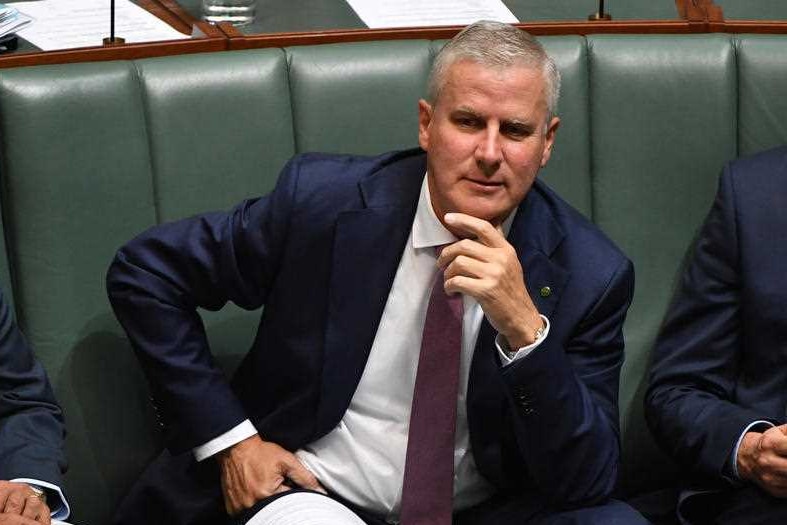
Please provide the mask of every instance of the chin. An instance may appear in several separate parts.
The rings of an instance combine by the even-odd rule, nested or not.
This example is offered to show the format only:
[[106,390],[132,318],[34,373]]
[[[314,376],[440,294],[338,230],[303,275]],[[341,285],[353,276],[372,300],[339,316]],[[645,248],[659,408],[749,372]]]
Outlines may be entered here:
[[506,216],[505,212],[502,212],[498,209],[494,210],[490,210],[486,208],[476,209],[471,208],[466,214],[486,221],[491,223],[495,226],[502,222],[501,218]]

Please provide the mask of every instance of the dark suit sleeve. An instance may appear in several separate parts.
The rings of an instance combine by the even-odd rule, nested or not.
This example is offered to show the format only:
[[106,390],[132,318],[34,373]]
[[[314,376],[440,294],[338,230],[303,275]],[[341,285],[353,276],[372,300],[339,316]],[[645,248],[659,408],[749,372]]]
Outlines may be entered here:
[[645,405],[648,424],[661,446],[687,468],[697,474],[722,480],[725,466],[741,433],[751,421],[768,418],[761,414],[742,408],[734,403],[734,393],[741,357],[741,285],[738,229],[736,223],[736,202],[732,169],[728,165],[721,177],[716,198],[702,229],[690,261],[656,344]]
[[633,295],[634,279],[633,267],[627,259],[619,256],[617,265],[602,292],[588,312],[565,341],[551,335],[530,354],[503,369],[503,377],[509,388],[515,434],[521,454],[525,459],[536,486],[554,504],[561,507],[573,507],[589,505],[602,501],[610,495],[616,483],[619,455],[618,410],[617,406],[620,369],[623,361],[623,340],[622,327]]
[[107,277],[108,294],[116,315],[126,332],[139,358],[150,384],[171,451],[178,453],[204,443],[234,427],[246,418],[245,412],[210,353],[206,336],[197,308],[218,310],[229,300],[246,309],[254,309],[263,305],[277,270],[281,247],[287,232],[289,209],[297,178],[297,161],[292,161],[284,170],[273,193],[261,199],[245,201],[229,212],[208,214],[152,228],[120,249],[109,269]]
[[62,413],[54,398],[52,390],[42,365],[37,361],[16,325],[9,307],[0,293],[0,479],[9,480],[20,478],[35,479],[62,487],[61,474],[65,471],[66,463],[63,451],[64,427]]

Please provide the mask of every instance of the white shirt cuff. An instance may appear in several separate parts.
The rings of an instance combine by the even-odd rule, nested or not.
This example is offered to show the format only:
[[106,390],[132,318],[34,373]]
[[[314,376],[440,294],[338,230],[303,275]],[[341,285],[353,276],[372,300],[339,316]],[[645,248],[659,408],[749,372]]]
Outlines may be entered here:
[[771,423],[771,422],[763,420],[758,420],[749,424],[743,431],[740,435],[734,448],[732,454],[731,461],[732,469],[734,476],[735,480],[740,480],[740,478],[737,466],[737,456],[743,439],[746,433],[747,433],[754,427],[760,425],[766,425],[770,427],[776,426]]
[[208,458],[258,433],[251,421],[247,419],[242,422],[235,427],[204,444],[194,448],[193,451],[195,458],[198,462]]
[[[70,514],[70,508],[63,494],[61,489],[57,486],[47,482],[39,480],[26,478],[17,478],[8,481],[25,483],[36,487],[47,492],[47,504],[50,509],[52,518],[60,520],[66,519]],[[58,501],[53,501],[51,497],[52,493],[58,496]]]
[[511,350],[506,339],[499,334],[495,337],[495,342],[502,365],[506,366],[528,355],[545,341],[550,331],[550,322],[545,316],[541,315],[540,316],[544,324],[544,329],[539,338],[529,345],[521,347],[514,351]]

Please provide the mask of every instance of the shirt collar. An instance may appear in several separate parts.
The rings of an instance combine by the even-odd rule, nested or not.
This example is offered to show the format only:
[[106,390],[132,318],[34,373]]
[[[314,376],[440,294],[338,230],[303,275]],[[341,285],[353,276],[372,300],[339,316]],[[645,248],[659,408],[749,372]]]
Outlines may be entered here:
[[[423,180],[412,230],[412,244],[415,249],[441,246],[455,242],[459,239],[448,230],[443,225],[438,218],[432,206],[427,180],[428,173]],[[517,210],[509,214],[503,222],[502,227],[503,232],[507,237]]]

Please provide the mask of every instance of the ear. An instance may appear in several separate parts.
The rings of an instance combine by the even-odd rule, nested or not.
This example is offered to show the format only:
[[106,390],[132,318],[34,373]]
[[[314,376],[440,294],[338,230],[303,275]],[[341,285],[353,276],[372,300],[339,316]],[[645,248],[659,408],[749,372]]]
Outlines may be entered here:
[[424,151],[428,151],[429,147],[429,129],[433,116],[433,111],[432,106],[423,99],[420,99],[418,103],[419,136],[419,144]]
[[560,124],[560,119],[557,117],[553,117],[548,126],[541,159],[541,167],[545,166],[551,157],[552,149],[555,139],[557,130]]

